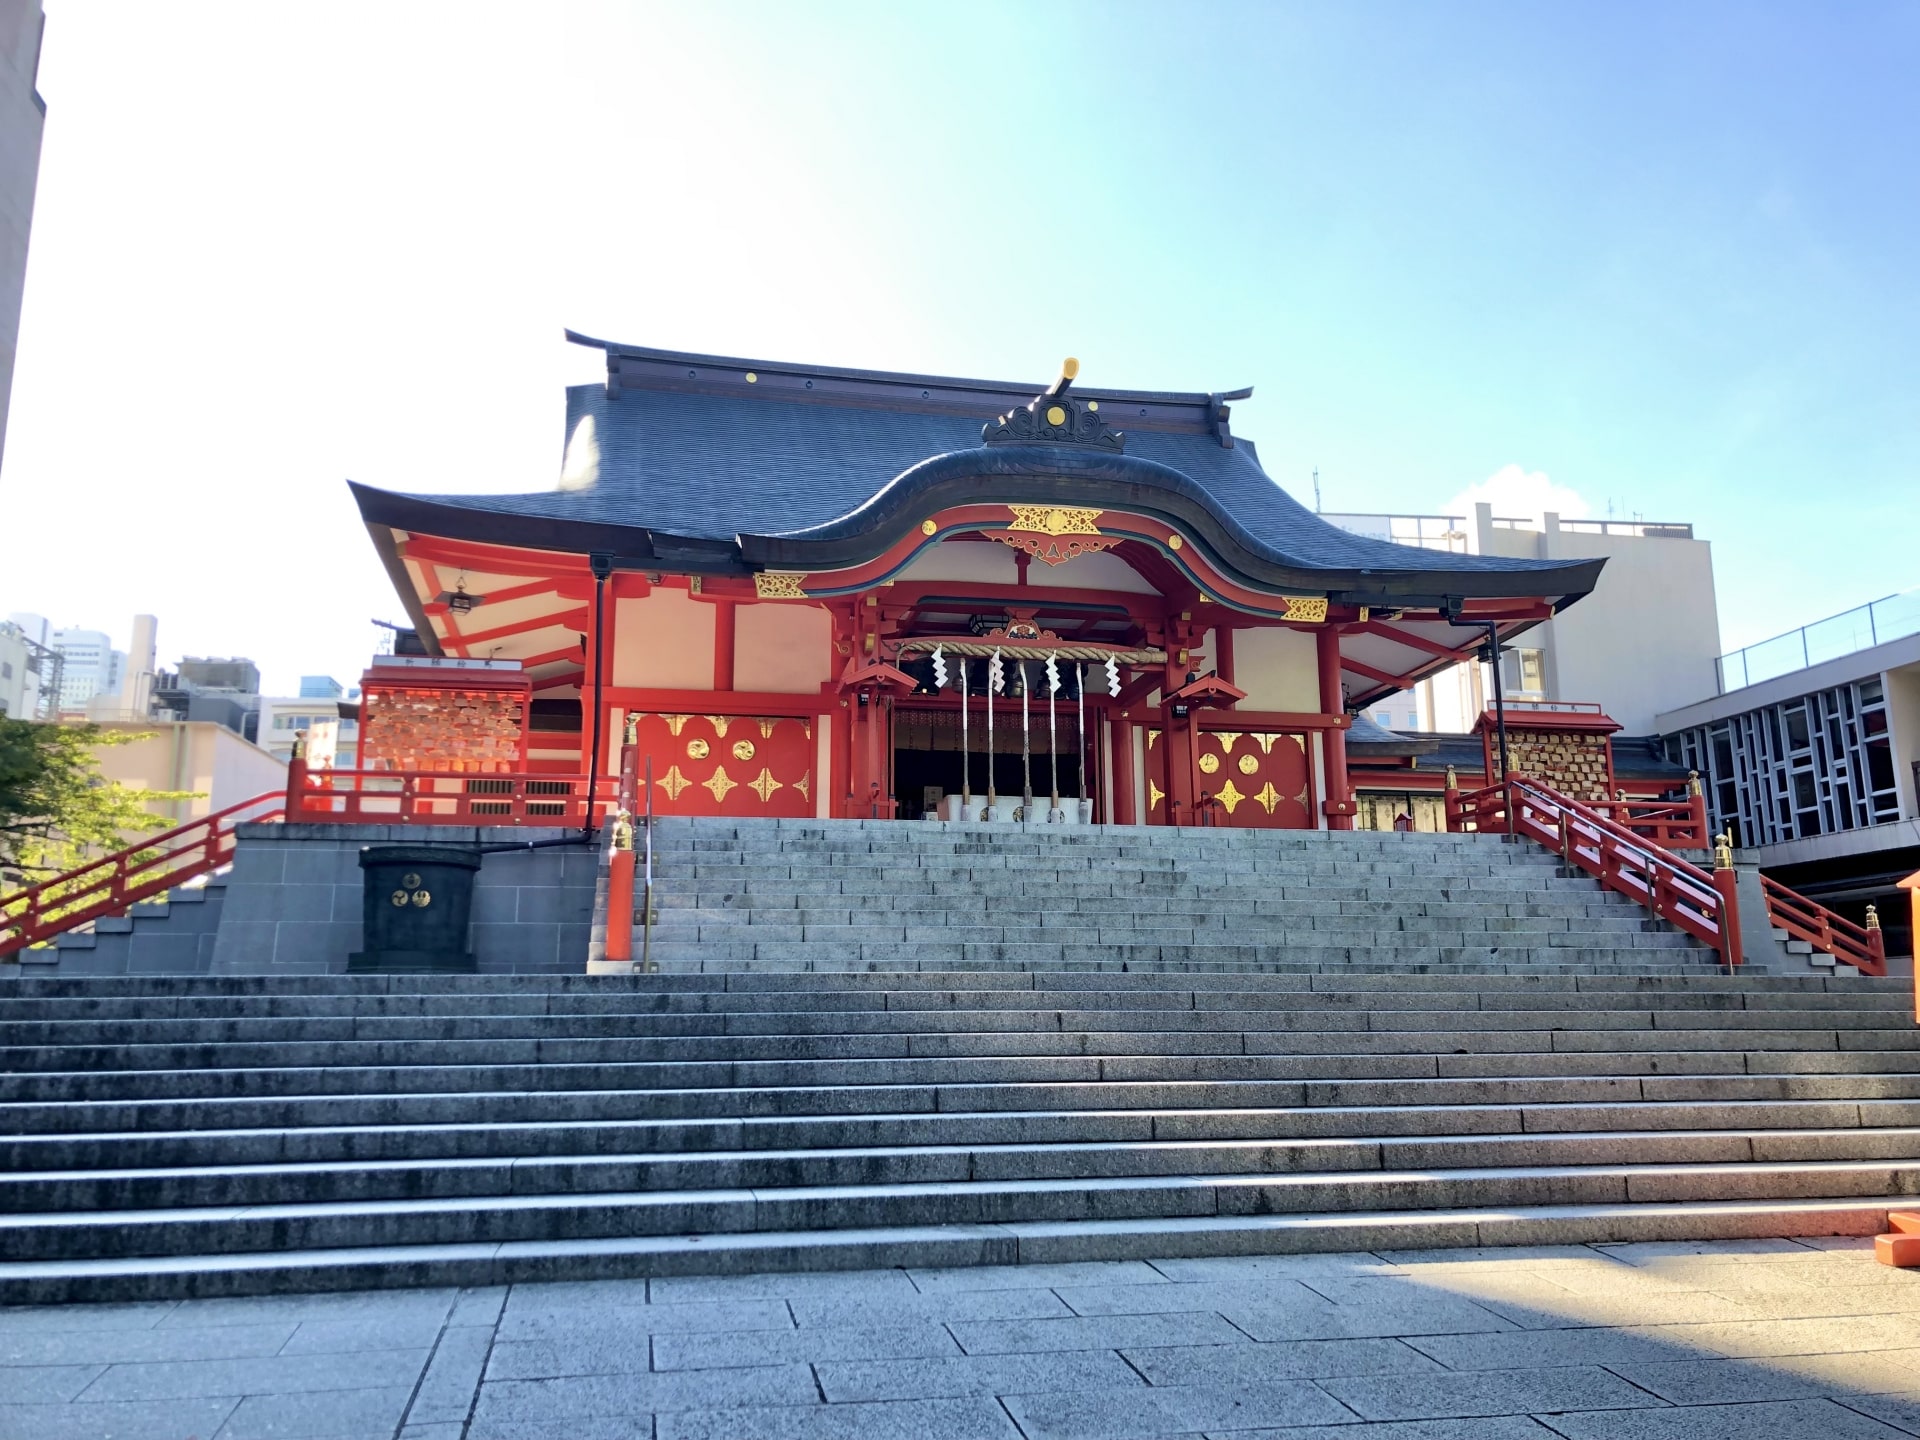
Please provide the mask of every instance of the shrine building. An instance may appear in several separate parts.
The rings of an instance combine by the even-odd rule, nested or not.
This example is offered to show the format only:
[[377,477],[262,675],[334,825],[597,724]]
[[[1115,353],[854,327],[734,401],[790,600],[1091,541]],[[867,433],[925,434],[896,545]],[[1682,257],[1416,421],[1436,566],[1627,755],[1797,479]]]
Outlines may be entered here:
[[428,655],[371,671],[359,763],[363,769],[561,776],[612,775],[631,732],[659,815],[881,817],[1348,829],[1358,809],[1346,742],[1354,711],[1538,623],[1592,591],[1603,561],[1549,562],[1428,551],[1341,531],[1299,504],[1262,469],[1253,443],[1229,428],[1230,403],[1252,392],[1174,393],[1082,388],[1071,359],[1050,386],[740,360],[617,345],[568,334],[606,354],[606,382],[568,388],[564,459],[555,488],[517,495],[414,495],[353,486],[355,501]]

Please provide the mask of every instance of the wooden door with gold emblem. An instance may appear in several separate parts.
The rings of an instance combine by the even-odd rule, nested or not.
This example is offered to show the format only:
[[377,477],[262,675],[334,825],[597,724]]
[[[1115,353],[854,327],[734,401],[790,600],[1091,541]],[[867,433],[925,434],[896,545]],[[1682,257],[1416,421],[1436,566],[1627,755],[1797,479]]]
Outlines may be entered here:
[[653,806],[656,814],[797,817],[813,815],[814,751],[811,718],[672,714],[642,714],[638,719],[636,738],[643,771],[646,757],[652,757]]
[[1240,828],[1314,829],[1311,770],[1305,734],[1263,731],[1202,730],[1195,733],[1195,771],[1193,791],[1197,800],[1204,795],[1217,802],[1212,822]]

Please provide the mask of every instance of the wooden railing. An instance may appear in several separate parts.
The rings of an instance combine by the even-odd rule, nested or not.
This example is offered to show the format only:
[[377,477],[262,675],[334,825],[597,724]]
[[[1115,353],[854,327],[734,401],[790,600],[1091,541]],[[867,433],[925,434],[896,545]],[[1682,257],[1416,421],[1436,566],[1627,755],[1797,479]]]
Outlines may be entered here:
[[1869,975],[1881,976],[1886,973],[1884,937],[1873,908],[1869,907],[1869,925],[1861,926],[1767,877],[1761,876],[1768,918],[1774,928],[1786,931],[1793,938],[1810,943],[1814,948]]
[[[1669,823],[1643,814],[1640,832],[1602,813],[1600,807],[1571,799],[1532,779],[1514,778],[1502,785],[1471,791],[1446,791],[1448,830],[1527,835],[1611,888],[1637,900],[1658,916],[1715,948],[1731,969],[1742,962],[1736,883],[1729,843],[1718,848],[1712,872],[1673,855],[1645,833],[1646,827]],[[1884,938],[1871,909],[1863,927],[1762,875],[1768,919],[1776,927],[1870,976],[1886,974]],[[1691,796],[1693,805],[1703,805],[1703,797]]]
[[277,791],[260,795],[181,826],[143,838],[128,848],[88,863],[42,883],[0,896],[0,957],[8,956],[97,919],[124,914],[131,906],[223,866],[233,857],[237,825],[280,820],[286,796]]
[[1729,969],[1742,963],[1735,876],[1730,867],[1709,872],[1675,855],[1587,805],[1533,781],[1515,777],[1503,784],[1469,792],[1447,791],[1448,828],[1531,837],[1561,857],[1566,864],[1596,877],[1603,885],[1636,900],[1654,914],[1716,950]]
[[1692,794],[1684,801],[1625,799],[1582,803],[1590,810],[1642,839],[1669,849],[1708,850],[1712,844],[1703,794]]
[[619,807],[620,776],[598,776],[590,804],[587,776],[338,770],[309,771],[300,759],[290,763],[285,811],[288,823],[513,826],[574,826],[604,819]]

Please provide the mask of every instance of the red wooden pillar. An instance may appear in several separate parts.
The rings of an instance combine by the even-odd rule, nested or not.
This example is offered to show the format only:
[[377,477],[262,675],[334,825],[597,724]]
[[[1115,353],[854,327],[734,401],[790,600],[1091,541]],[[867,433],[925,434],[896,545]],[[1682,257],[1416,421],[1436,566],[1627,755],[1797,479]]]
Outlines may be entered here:
[[1191,735],[1191,717],[1176,718],[1166,697],[1186,684],[1187,663],[1184,656],[1184,632],[1169,626],[1166,663],[1162,684],[1161,724],[1167,787],[1167,823],[1198,823],[1194,808],[1194,760]]
[[735,687],[736,603],[730,599],[719,599],[714,602],[715,614],[715,649],[713,689],[719,692],[730,692]]
[[1215,628],[1215,667],[1218,677],[1229,684],[1234,684],[1234,651],[1233,642],[1234,632],[1232,628],[1222,625]]
[[1327,828],[1334,830],[1352,830],[1355,807],[1352,797],[1345,746],[1345,702],[1341,679],[1339,632],[1330,625],[1316,631],[1316,640],[1321,712],[1342,719],[1343,724],[1324,731],[1324,746],[1326,799],[1323,807],[1327,820]]
[[1115,718],[1111,727],[1111,759],[1112,793],[1111,822],[1118,824],[1139,824],[1135,809],[1134,735],[1133,724]]

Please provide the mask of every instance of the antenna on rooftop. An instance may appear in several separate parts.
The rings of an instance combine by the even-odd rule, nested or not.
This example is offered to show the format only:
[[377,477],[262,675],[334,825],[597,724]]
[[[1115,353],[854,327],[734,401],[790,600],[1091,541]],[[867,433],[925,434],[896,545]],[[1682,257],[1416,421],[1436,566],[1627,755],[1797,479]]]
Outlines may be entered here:
[[1313,486],[1315,502],[1315,514],[1321,513],[1322,507],[1320,486],[1317,465],[1313,471]]

